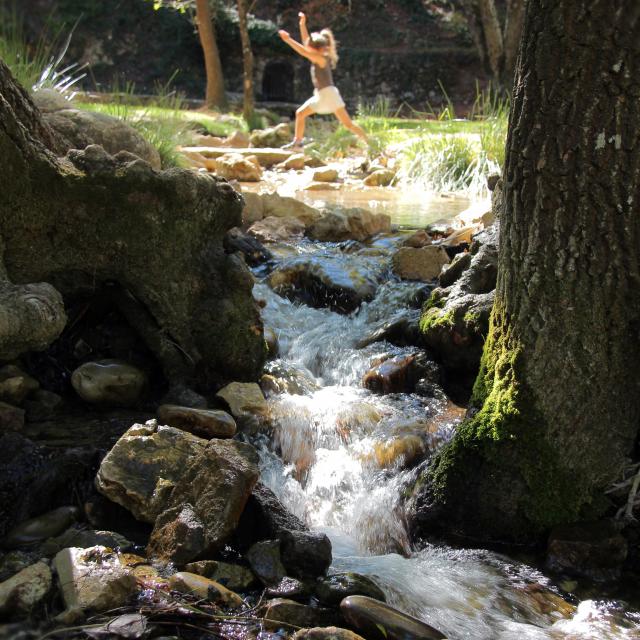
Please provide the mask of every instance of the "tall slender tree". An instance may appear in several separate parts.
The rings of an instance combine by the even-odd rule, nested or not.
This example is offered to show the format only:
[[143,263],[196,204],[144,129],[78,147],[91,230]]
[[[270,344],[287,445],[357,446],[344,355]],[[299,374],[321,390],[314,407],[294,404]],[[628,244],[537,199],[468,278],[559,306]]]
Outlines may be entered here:
[[476,413],[459,427],[452,441],[436,456],[417,490],[418,531],[427,531],[436,525],[474,537],[518,541],[539,537],[551,526],[601,514],[606,505],[603,493],[634,448],[640,424],[640,377],[636,372],[640,354],[640,40],[640,2],[631,0],[579,0],[528,0],[510,119],[504,175],[504,207],[500,219],[499,276],[490,328],[472,400]]
[[253,78],[254,60],[251,45],[248,27],[248,15],[247,0],[237,0],[237,4],[243,59],[243,114],[246,124],[250,125],[253,119],[254,109],[254,87]]

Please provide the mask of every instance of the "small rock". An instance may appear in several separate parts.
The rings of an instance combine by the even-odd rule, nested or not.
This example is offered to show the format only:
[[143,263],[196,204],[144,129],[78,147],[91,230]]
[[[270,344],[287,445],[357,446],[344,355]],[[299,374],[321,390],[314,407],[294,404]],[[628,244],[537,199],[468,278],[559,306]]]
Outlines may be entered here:
[[456,255],[450,264],[444,268],[439,277],[439,285],[444,288],[450,286],[459,279],[463,272],[471,265],[472,259],[472,255],[468,252],[464,252]]
[[250,135],[250,143],[252,147],[280,147],[290,141],[292,135],[290,125],[287,123],[281,123],[273,127],[252,131]]
[[565,573],[598,581],[614,580],[619,578],[622,566],[626,560],[628,548],[626,539],[621,535],[613,521],[609,520],[578,523],[556,527],[550,533],[547,549],[546,565],[551,571]]
[[274,585],[278,583],[285,577],[287,572],[281,560],[280,544],[280,540],[266,540],[254,544],[245,554],[245,558],[250,565],[253,571],[265,585]]
[[367,596],[386,603],[386,598],[384,592],[379,588],[375,582],[368,577],[360,574],[349,572],[344,573],[339,573],[330,575],[319,580],[315,588],[316,595],[321,603],[327,606],[337,606],[345,598],[349,596],[356,595]]
[[366,640],[361,636],[349,630],[336,627],[316,627],[314,628],[300,629],[292,636],[292,640]]
[[165,511],[158,516],[147,549],[147,556],[165,563],[171,562],[180,565],[190,561],[199,556],[206,548],[205,526],[195,512],[191,504],[184,504]]
[[270,243],[286,241],[296,238],[302,238],[306,229],[305,224],[297,218],[293,217],[281,217],[269,216],[252,224],[247,232],[261,242]]
[[51,113],[57,111],[68,109],[72,106],[71,100],[66,99],[64,95],[55,89],[43,88],[39,88],[38,90],[31,93],[31,98],[41,112],[46,113]]
[[245,591],[255,586],[257,582],[256,577],[250,569],[241,565],[211,560],[205,560],[187,564],[184,568],[185,571],[206,577],[219,583],[233,591]]
[[104,547],[97,546],[86,549],[76,548],[68,548],[59,552],[54,559],[54,565],[66,607],[73,608],[90,609],[97,612],[105,611],[124,606],[127,602],[138,590],[136,579],[129,569],[121,565],[116,554]]
[[0,583],[0,616],[9,615],[14,616],[32,613],[37,605],[46,597],[52,587],[52,574],[48,565],[43,562],[39,562],[24,569],[17,574],[5,581]]
[[48,538],[56,536],[61,533],[77,520],[79,513],[78,508],[73,506],[64,506],[20,523],[8,532],[2,542],[2,547],[10,549],[31,545],[45,540]]
[[391,357],[369,370],[364,376],[362,380],[363,387],[377,393],[386,394],[407,392],[415,383],[415,379],[412,386],[412,375],[411,366],[416,356],[411,354]]
[[319,181],[313,181],[308,184],[304,186],[303,190],[308,191],[327,191],[336,190],[340,189],[340,185],[335,183]]
[[173,384],[163,398],[163,404],[174,404],[185,407],[206,409],[208,405],[206,398],[183,384],[177,383],[178,384]]
[[25,412],[24,410],[4,402],[0,402],[0,431],[20,431],[24,428]]
[[389,169],[376,169],[362,181],[366,186],[375,187],[382,187],[390,185],[395,178],[395,172]]
[[282,196],[276,193],[264,194],[260,196],[260,199],[263,211],[263,217],[291,217],[296,218],[308,226],[323,215],[321,211],[295,198],[286,196]]
[[0,368],[0,400],[9,404],[21,406],[27,397],[39,388],[39,382],[26,374],[17,367],[13,365],[6,365]]
[[86,548],[96,546],[102,546],[116,550],[121,550],[123,551],[132,547],[134,543],[117,533],[109,531],[98,531],[90,529],[86,529],[83,525],[76,525],[68,529],[58,536],[49,538],[41,545],[40,549],[43,554],[48,557],[53,556],[63,549],[70,547]]
[[442,238],[447,236],[451,234],[454,230],[450,219],[446,219],[442,218],[435,221],[426,226],[426,232],[431,236],[435,238]]
[[250,144],[250,136],[246,131],[237,130],[228,135],[227,137],[223,142],[222,146],[226,146],[234,148],[248,148]]
[[50,419],[55,416],[63,401],[62,397],[55,393],[42,389],[38,389],[29,396],[24,403],[26,418],[28,422],[38,422]]
[[236,423],[230,415],[223,411],[184,407],[166,404],[160,406],[157,411],[158,422],[186,431],[204,439],[219,438],[232,438],[236,432]]
[[323,216],[314,222],[308,230],[309,237],[316,240],[334,242],[341,242],[347,240],[364,241],[378,234],[390,232],[391,222],[389,215],[373,213],[365,209],[357,208],[333,209],[325,212]]
[[455,247],[459,245],[470,245],[473,235],[482,230],[480,225],[472,225],[459,229],[455,230],[441,242],[441,246],[450,247]]
[[431,626],[380,601],[364,596],[349,596],[341,602],[340,609],[348,623],[360,632],[369,640],[445,640],[446,636]]
[[307,584],[294,578],[288,577],[284,577],[278,583],[267,588],[266,593],[269,598],[284,598],[300,602],[307,603],[314,590]]
[[237,251],[241,253],[248,266],[258,266],[274,259],[273,255],[256,237],[244,232],[236,226],[227,232],[224,239],[224,243],[225,251],[231,253]]
[[317,182],[326,183],[335,182],[338,178],[338,172],[336,169],[328,167],[324,167],[315,170],[312,175],[312,179]]
[[220,156],[212,161],[207,163],[207,167],[214,170],[217,175],[228,180],[237,180],[241,182],[255,182],[260,181],[262,174],[260,166],[251,161],[247,158],[237,153],[231,153]]
[[215,396],[222,400],[229,406],[231,414],[236,418],[242,418],[248,414],[253,415],[266,416],[269,410],[268,405],[258,384],[252,383],[232,382],[219,391]]
[[267,602],[257,611],[258,615],[264,619],[265,627],[269,629],[276,629],[284,623],[297,627],[302,628],[310,626],[324,627],[333,625],[340,621],[340,616],[335,611],[330,609],[310,606],[301,604],[291,600],[279,598]]
[[285,160],[277,165],[276,164],[276,169],[287,170],[303,170],[305,167],[305,163],[306,159],[303,153],[295,153]]
[[421,248],[432,244],[432,238],[426,231],[421,229],[422,230],[418,230],[408,237],[402,242],[402,246],[410,247],[415,248]]
[[265,341],[267,345],[268,353],[268,357],[271,359],[277,358],[279,351],[279,342],[278,337],[274,329],[270,327],[265,327],[264,330]]
[[107,359],[83,364],[74,371],[71,377],[72,386],[83,400],[92,404],[101,404],[113,406],[131,406],[139,399],[147,381],[145,373],[136,367],[127,363],[117,360]]
[[291,575],[298,578],[314,578],[325,574],[332,561],[332,549],[330,539],[324,534],[319,532],[301,531],[284,531],[281,536],[281,554],[282,562],[287,571],[287,575]]
[[404,279],[426,281],[432,280],[438,277],[443,266],[449,263],[449,258],[445,250],[442,247],[430,245],[418,249],[410,247],[401,247],[393,256],[393,270],[400,277]]
[[192,594],[198,598],[218,603],[230,608],[236,609],[242,607],[244,603],[240,596],[214,580],[195,574],[187,572],[179,572],[169,577],[169,587],[173,590],[186,594]]

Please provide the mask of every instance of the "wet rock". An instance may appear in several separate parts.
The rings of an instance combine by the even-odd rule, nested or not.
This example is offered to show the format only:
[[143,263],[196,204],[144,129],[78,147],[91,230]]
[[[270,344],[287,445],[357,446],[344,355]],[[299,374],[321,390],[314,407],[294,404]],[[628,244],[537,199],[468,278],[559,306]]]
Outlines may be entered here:
[[86,549],[76,548],[65,549],[57,554],[54,560],[54,565],[65,604],[67,608],[77,608],[99,612],[110,610],[123,606],[138,590],[136,579],[129,569],[121,565],[116,554],[102,546],[97,546]]
[[62,397],[53,392],[41,389],[39,389],[32,393],[24,403],[25,412],[26,418],[28,422],[37,422],[51,419],[56,415],[63,402]]
[[24,428],[25,418],[25,411],[20,408],[4,402],[0,402],[0,431],[20,431]]
[[407,434],[388,439],[374,444],[373,457],[367,456],[366,460],[374,460],[378,467],[382,469],[403,469],[423,459],[428,449],[426,442],[420,435],[412,434]]
[[127,151],[146,161],[155,169],[161,169],[161,160],[158,151],[139,134],[136,130],[120,119],[101,113],[77,110],[70,108],[68,104],[66,109],[43,114],[43,120],[66,140],[68,149],[84,149],[90,145],[101,145],[111,156],[123,151]]
[[118,360],[107,359],[98,361],[86,363],[77,368],[71,376],[71,383],[77,393],[83,400],[92,404],[98,404],[127,407],[133,405],[140,397],[147,382],[145,373],[133,365]]
[[159,423],[164,424],[186,431],[204,439],[219,438],[232,438],[236,432],[236,422],[228,413],[222,411],[184,407],[166,404],[158,407],[157,414]]
[[256,238],[258,241],[268,243],[280,242],[303,237],[305,231],[305,226],[303,222],[297,218],[293,217],[279,217],[269,216],[254,223],[248,228],[248,233]]
[[147,556],[165,563],[184,564],[200,556],[207,547],[205,526],[190,504],[184,504],[167,510],[160,514],[156,520],[147,548]]
[[25,399],[39,388],[39,383],[33,378],[22,371],[17,367],[13,365],[6,365],[0,369],[0,401],[21,407]]
[[328,167],[323,167],[315,170],[312,175],[312,180],[316,182],[327,183],[335,182],[338,178],[338,172],[336,169]]
[[443,240],[439,242],[439,246],[445,247],[450,256],[449,248],[458,247],[460,251],[468,247],[471,243],[473,235],[482,230],[482,225],[473,225],[471,226],[467,226],[459,229],[455,229],[452,233]]
[[333,574],[323,578],[318,581],[315,587],[315,593],[321,603],[327,606],[337,606],[345,597],[356,595],[366,596],[386,603],[386,598],[383,591],[379,588],[375,582],[368,577],[357,573],[346,572]]
[[216,393],[216,397],[224,401],[228,406],[230,411],[234,418],[240,419],[250,416],[267,416],[270,409],[258,384],[254,383],[250,383],[232,382]]
[[299,629],[292,637],[293,640],[365,640],[361,636],[349,630],[336,627],[314,627],[316,628]]
[[[150,548],[164,558],[173,558],[180,552],[180,562],[184,563],[196,559],[204,553],[214,554],[220,550],[236,529],[242,513],[253,488],[259,476],[258,455],[253,446],[233,440],[210,440],[205,447],[181,472],[180,478],[166,503],[166,509],[175,510],[158,518],[150,539]],[[178,534],[181,516],[185,505],[191,505],[195,517],[202,523],[204,531],[204,547],[196,553],[196,548],[185,549]]]
[[446,287],[450,286],[459,279],[464,271],[471,265],[472,259],[472,255],[467,252],[456,255],[452,261],[441,273],[439,279],[439,283],[441,287]]
[[357,342],[356,347],[360,349],[364,348],[376,342],[385,341],[395,345],[402,346],[417,344],[420,335],[419,326],[420,311],[411,309],[402,311],[390,320],[380,325],[364,337]]
[[172,385],[169,390],[165,395],[163,399],[163,404],[173,404],[186,407],[206,409],[208,405],[206,398],[194,391],[184,384],[178,383]]
[[210,560],[204,560],[187,564],[184,568],[185,571],[206,577],[219,583],[233,591],[245,591],[257,585],[256,577],[249,568],[236,564]]
[[380,601],[364,596],[349,596],[341,602],[340,609],[346,620],[369,640],[444,640],[446,636],[431,626]]
[[276,169],[287,170],[294,170],[298,171],[304,169],[306,165],[306,160],[304,154],[300,153],[295,153],[282,162],[276,165]]
[[71,506],[64,506],[25,521],[12,528],[7,534],[2,541],[2,546],[8,549],[12,549],[32,545],[58,535],[66,529],[74,522],[78,519],[79,511],[77,507]]
[[286,575],[287,571],[282,563],[279,540],[266,540],[254,544],[245,554],[245,558],[250,565],[252,570],[265,585],[274,585],[279,583]]
[[288,577],[284,577],[277,583],[267,588],[266,595],[270,598],[283,598],[304,603],[308,602],[313,590],[310,585],[294,578]]
[[48,565],[43,562],[39,562],[26,568],[7,580],[0,583],[0,617],[8,616],[17,617],[28,614],[33,613],[38,604],[42,602],[49,592],[52,585],[52,574]]
[[88,529],[83,525],[75,525],[59,535],[48,539],[40,546],[41,553],[48,557],[52,556],[64,549],[70,547],[86,548],[96,546],[103,546],[115,550],[124,551],[132,547],[134,543],[118,533],[110,531],[100,531]]
[[335,191],[340,189],[340,185],[335,183],[318,181],[312,181],[303,187],[303,191]]
[[306,525],[296,516],[287,509],[270,489],[259,481],[254,488],[242,515],[235,535],[238,546],[242,549],[246,549],[258,541],[279,539],[285,531],[308,531]]
[[618,580],[623,565],[627,557],[628,547],[625,537],[621,535],[614,521],[604,520],[602,521],[575,523],[554,528],[550,534],[547,548],[546,565],[549,570],[599,581]]
[[319,532],[303,531],[284,531],[281,535],[281,554],[282,562],[286,569],[288,575],[303,579],[312,578],[325,575],[332,561],[332,549],[330,539],[324,534]]
[[169,577],[169,587],[173,590],[186,594],[190,594],[200,599],[215,602],[229,608],[236,609],[242,607],[244,603],[242,599],[239,595],[217,582],[208,578],[195,574],[187,572],[179,572]]
[[366,186],[375,187],[381,187],[388,186],[395,180],[395,173],[393,170],[380,168],[374,171],[365,178],[363,182]]
[[254,267],[274,259],[273,254],[255,237],[245,233],[236,226],[227,232],[224,241],[225,250],[229,252],[238,251],[242,254],[247,265]]
[[262,171],[260,167],[246,157],[236,153],[230,153],[217,157],[213,163],[213,168],[216,174],[220,177],[226,178],[228,180],[237,180],[241,182],[256,182],[260,180],[262,175]]
[[284,623],[301,628],[312,626],[323,627],[334,625],[340,622],[340,616],[334,610],[304,605],[291,600],[278,598],[267,602],[258,610],[258,616],[264,618],[266,628],[271,629],[276,629]]
[[449,258],[443,248],[432,245],[420,248],[406,247],[401,247],[393,256],[393,270],[400,277],[404,279],[426,281],[432,280],[438,277],[443,266],[449,263]]
[[157,425],[157,421],[153,420],[143,424],[135,424],[122,436],[103,460],[96,477],[96,487],[105,496],[129,510],[136,518],[144,522],[154,523],[158,515],[166,509],[169,495],[174,487],[183,476],[189,462],[205,449],[207,441],[175,428]]
[[[269,363],[265,366],[265,372],[270,379],[267,383],[270,390],[276,393],[286,393],[294,395],[309,395],[320,388],[314,377],[308,370],[299,368],[281,361]],[[265,375],[260,383],[263,385]]]
[[287,143],[291,140],[292,134],[289,123],[281,123],[273,127],[260,130],[254,130],[250,135],[250,142],[252,147],[280,147]]
[[432,244],[432,239],[430,235],[424,230],[421,229],[416,231],[402,242],[402,246],[416,248],[421,248]]
[[364,241],[380,233],[386,233],[390,231],[391,225],[390,217],[385,214],[377,214],[361,208],[351,208],[347,209],[335,209],[328,211],[310,226],[307,233],[310,238],[321,241],[339,242],[349,240]]
[[279,353],[279,342],[278,337],[275,331],[270,327],[265,327],[264,331],[265,341],[267,345],[268,351],[268,357],[272,359],[277,357]]
[[327,307],[339,313],[349,313],[355,310],[364,302],[372,299],[377,289],[377,280],[373,273],[365,266],[338,256],[301,255],[285,260],[269,276],[268,283],[275,292],[292,300],[304,303],[317,308]]
[[410,355],[395,356],[387,359],[367,372],[362,379],[363,386],[371,391],[384,394],[393,393],[400,393],[406,391],[411,386],[410,373],[410,368],[416,356]]

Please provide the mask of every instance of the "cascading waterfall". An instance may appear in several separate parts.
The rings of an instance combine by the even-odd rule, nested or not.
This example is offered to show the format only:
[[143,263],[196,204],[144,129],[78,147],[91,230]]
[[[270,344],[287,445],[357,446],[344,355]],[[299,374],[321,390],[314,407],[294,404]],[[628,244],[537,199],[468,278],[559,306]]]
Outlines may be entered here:
[[[412,472],[406,467],[450,438],[463,413],[437,387],[428,395],[397,393],[379,395],[362,388],[362,376],[381,358],[416,353],[416,347],[398,347],[382,340],[358,349],[362,340],[382,323],[405,311],[420,285],[409,283],[389,282],[380,286],[374,299],[349,316],[293,303],[275,294],[266,284],[256,284],[253,295],[264,301],[263,320],[279,337],[279,359],[270,364],[271,370],[295,383],[295,393],[274,393],[269,399],[273,428],[270,437],[260,440],[262,479],[292,511],[312,527],[326,532],[333,542],[334,570],[347,570],[369,575],[384,589],[390,603],[436,627],[453,639],[639,638],[640,616],[609,602],[582,601],[577,607],[565,601],[554,586],[537,570],[489,551],[457,550],[443,545],[412,549],[406,527],[400,498]],[[318,255],[340,254],[340,247],[305,242],[298,250]],[[362,249],[363,260],[378,260],[378,275],[386,273],[388,252]]]

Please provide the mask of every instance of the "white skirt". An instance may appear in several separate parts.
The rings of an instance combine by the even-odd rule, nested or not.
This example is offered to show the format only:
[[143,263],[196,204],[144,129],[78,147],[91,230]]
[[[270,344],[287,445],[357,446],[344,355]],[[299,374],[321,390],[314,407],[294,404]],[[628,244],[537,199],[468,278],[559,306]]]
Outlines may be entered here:
[[317,114],[331,114],[340,108],[346,106],[337,88],[333,85],[320,89],[314,89],[314,95],[301,105],[300,110],[309,107]]

